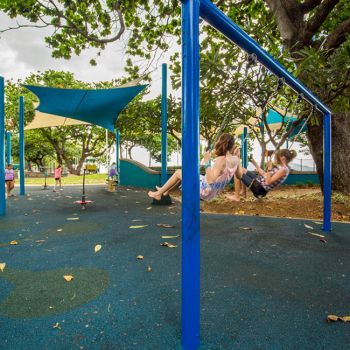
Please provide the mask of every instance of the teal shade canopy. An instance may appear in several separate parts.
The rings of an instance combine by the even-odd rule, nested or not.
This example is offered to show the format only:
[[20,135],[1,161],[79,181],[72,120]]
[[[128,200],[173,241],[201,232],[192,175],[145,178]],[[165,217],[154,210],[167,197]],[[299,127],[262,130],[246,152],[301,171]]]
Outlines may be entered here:
[[[295,117],[290,116],[286,115],[283,119],[282,115],[273,109],[269,109],[267,114],[266,121],[268,125],[274,127],[272,126],[280,127],[281,123],[283,122],[287,125],[286,132],[288,132],[292,126],[292,123],[298,119]],[[299,134],[307,131],[307,125],[304,125],[304,123],[301,123],[297,126],[296,126],[288,137],[290,139]]]
[[[269,108],[268,113],[266,120],[268,125],[279,124],[283,122],[283,117],[276,111],[272,109],[270,109]],[[297,118],[286,115],[284,118],[284,123],[286,123],[290,124],[297,119]]]
[[74,119],[100,126],[114,132],[116,122],[119,114],[127,105],[131,100],[147,87],[147,85],[141,85],[108,89],[91,90],[75,89],[56,88],[28,85],[23,85],[29,90],[35,94],[39,99],[41,104],[35,109],[41,112]]

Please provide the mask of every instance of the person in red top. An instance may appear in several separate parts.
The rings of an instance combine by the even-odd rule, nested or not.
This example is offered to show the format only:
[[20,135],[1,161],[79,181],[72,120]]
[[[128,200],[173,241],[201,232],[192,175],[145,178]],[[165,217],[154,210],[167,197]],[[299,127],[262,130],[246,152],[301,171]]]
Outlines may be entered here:
[[62,173],[62,169],[61,164],[58,164],[56,168],[55,169],[54,174],[55,182],[55,186],[53,192],[56,192],[56,188],[58,184],[59,186],[59,188],[62,189],[61,178]]

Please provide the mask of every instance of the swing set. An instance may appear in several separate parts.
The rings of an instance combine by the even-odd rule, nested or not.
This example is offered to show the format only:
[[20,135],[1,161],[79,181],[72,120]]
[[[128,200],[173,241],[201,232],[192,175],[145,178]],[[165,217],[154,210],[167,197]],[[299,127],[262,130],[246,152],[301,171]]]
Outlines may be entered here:
[[[245,32],[221,11],[209,0],[182,0],[182,156],[182,171],[183,177],[182,190],[182,345],[185,350],[197,350],[200,344],[200,229],[199,164],[200,85],[199,62],[199,26],[200,18],[241,48],[249,55],[255,54],[257,60],[279,79],[279,85],[286,84],[312,106],[323,114],[324,139],[324,181],[323,185],[324,207],[323,230],[328,233],[331,229],[331,110],[315,96],[284,67],[263,49]],[[262,108],[266,108],[268,100],[262,104]]]

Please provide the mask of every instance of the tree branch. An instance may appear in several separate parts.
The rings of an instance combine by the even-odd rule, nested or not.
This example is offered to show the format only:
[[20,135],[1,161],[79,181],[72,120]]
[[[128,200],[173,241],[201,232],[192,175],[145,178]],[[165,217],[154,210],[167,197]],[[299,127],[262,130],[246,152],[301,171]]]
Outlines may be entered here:
[[312,35],[317,32],[318,28],[319,29],[335,6],[339,3],[340,0],[324,0],[319,6],[317,11],[313,17],[308,21],[306,27],[308,32],[312,33]]
[[311,11],[315,8],[321,4],[322,0],[305,0],[304,3],[300,4],[300,8],[303,13],[305,14]]
[[338,25],[338,27],[331,33],[328,36],[325,43],[325,48],[331,52],[335,49],[339,47],[343,42],[345,42],[350,32],[350,18]]

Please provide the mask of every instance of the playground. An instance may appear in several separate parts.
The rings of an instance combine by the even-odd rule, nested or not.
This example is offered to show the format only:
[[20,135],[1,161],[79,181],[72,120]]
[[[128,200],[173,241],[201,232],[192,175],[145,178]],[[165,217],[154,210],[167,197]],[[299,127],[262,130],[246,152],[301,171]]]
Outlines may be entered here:
[[[6,267],[0,275],[0,316],[2,349],[24,350],[29,348],[52,349],[180,349],[181,253],[181,208],[177,200],[172,206],[151,206],[144,190],[120,187],[116,193],[108,193],[102,185],[87,186],[88,198],[94,201],[84,212],[72,203],[80,196],[80,188],[69,186],[59,193],[43,190],[39,187],[28,187],[28,194],[23,200],[9,201],[9,214],[0,222],[1,234],[1,260],[6,262]],[[347,224],[333,223],[332,235],[325,237],[326,243],[321,242],[320,237],[309,233],[323,235],[320,224],[314,221],[238,215],[201,214],[201,317],[202,349],[221,349],[285,348],[287,343],[296,348],[308,349],[341,347],[349,342],[348,323],[327,323],[327,315],[332,314],[343,316],[348,310],[349,269],[350,257],[348,253],[349,237]],[[165,241],[172,244],[173,248],[162,245]],[[74,277],[69,283],[62,276]],[[159,224],[167,224],[172,227],[160,227]],[[95,252],[96,245],[102,246],[100,250]]]
[[[350,61],[350,5],[344,1],[234,1],[188,0],[163,2],[79,1],[33,1],[30,11],[22,3],[5,0],[0,5],[0,55],[6,54],[0,70],[0,183],[0,293],[0,350],[62,349],[131,350],[331,349],[346,348],[350,342],[349,292],[350,288],[350,179],[348,175],[350,139],[349,91]],[[29,56],[38,49],[38,40],[26,39],[33,28],[51,56],[47,59],[39,51],[35,60]],[[23,38],[14,33],[23,31]]]

